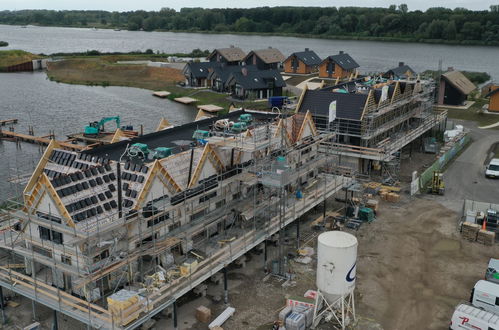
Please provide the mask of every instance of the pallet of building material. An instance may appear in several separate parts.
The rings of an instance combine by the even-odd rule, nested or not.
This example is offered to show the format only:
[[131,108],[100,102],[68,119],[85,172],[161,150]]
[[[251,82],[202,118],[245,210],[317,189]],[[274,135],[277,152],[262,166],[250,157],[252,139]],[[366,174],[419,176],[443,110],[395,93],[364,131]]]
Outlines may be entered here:
[[477,236],[477,242],[478,242],[485,245],[493,245],[495,241],[495,232],[484,230],[480,229]]
[[387,200],[387,196],[389,193],[388,191],[384,190],[380,190],[379,194],[381,198],[381,199],[386,201]]
[[464,222],[462,226],[462,234],[463,238],[468,240],[471,241],[476,241],[477,235],[480,230],[480,225],[467,222]]
[[210,309],[205,306],[200,306],[196,308],[196,319],[200,322],[205,323],[209,323],[211,319],[211,309]]
[[400,198],[400,195],[396,193],[392,192],[391,192],[386,195],[386,200],[390,202],[399,202]]
[[370,208],[374,211],[377,212],[378,210],[378,204],[379,204],[377,200],[373,199],[368,199],[366,203],[366,207]]

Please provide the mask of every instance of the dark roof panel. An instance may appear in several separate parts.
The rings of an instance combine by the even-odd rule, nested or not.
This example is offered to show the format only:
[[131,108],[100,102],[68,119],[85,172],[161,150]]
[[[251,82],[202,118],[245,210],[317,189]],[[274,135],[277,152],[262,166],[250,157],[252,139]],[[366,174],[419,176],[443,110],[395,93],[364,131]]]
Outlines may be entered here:
[[328,59],[339,65],[342,69],[349,70],[354,69],[360,67],[357,63],[349,54],[345,53],[340,53],[340,54],[329,56],[324,60]]
[[322,61],[320,57],[313,51],[309,50],[307,50],[300,52],[296,52],[290,55],[290,57],[295,56],[306,65],[311,66],[319,65]]
[[398,67],[394,68],[391,69],[386,72],[386,75],[392,75],[397,78],[407,78],[405,74],[408,72],[411,72],[413,76],[414,74],[415,76],[415,72],[410,66],[406,65],[399,65]]
[[183,71],[184,73],[189,72],[191,73],[193,77],[198,78],[207,78],[209,73],[214,70],[215,67],[219,67],[221,64],[217,62],[190,62],[188,63],[187,63]]
[[246,70],[246,72],[240,71],[232,73],[229,79],[235,81],[245,89],[251,90],[252,89],[264,89],[268,88],[268,81],[274,81],[274,87],[283,87],[287,86],[278,70]]
[[306,90],[299,111],[305,113],[309,110],[313,116],[329,117],[329,107],[332,101],[336,101],[337,111],[336,117],[341,119],[356,120],[360,121],[361,119],[363,110],[368,96],[367,94],[348,94],[319,90]]

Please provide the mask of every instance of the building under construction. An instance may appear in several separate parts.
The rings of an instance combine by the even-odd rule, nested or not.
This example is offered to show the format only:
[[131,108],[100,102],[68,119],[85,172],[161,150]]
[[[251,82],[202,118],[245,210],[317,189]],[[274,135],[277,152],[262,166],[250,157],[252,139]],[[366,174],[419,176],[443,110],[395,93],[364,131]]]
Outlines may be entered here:
[[[176,328],[176,300],[279,231],[344,187],[352,179],[335,175],[332,142],[360,141],[354,155],[370,150],[385,139],[373,129],[373,124],[386,119],[382,114],[405,110],[426,128],[426,111],[412,86],[397,84],[391,88],[390,101],[379,102],[376,91],[366,93],[364,111],[359,115],[357,129],[353,128],[344,120],[332,131],[315,127],[311,112],[301,110],[309,106],[308,95],[302,96],[300,112],[291,116],[238,110],[217,118],[222,125],[216,125],[215,119],[205,119],[82,152],[70,151],[52,140],[25,188],[22,203],[10,202],[11,207],[1,213],[2,231],[0,235],[0,247],[8,257],[0,267],[0,285],[5,288],[87,324],[89,328],[110,329],[133,329],[173,304],[173,320]],[[392,149],[366,154],[364,158],[384,160]],[[418,104],[401,110],[391,109],[398,103]],[[341,152],[348,153],[351,147],[342,147]],[[390,126],[405,125],[404,120]],[[335,95],[330,91],[317,92]],[[335,133],[342,135],[335,139]]]
[[435,88],[434,81],[417,79],[393,80],[378,78],[362,78],[318,90],[304,90],[297,106],[297,112],[304,114],[310,111],[318,128],[335,132],[335,142],[330,144],[331,152],[339,157],[340,166],[352,167],[362,173],[371,174],[380,174],[385,177],[396,177],[400,164],[400,150],[445,121],[446,117],[446,111],[434,111]]

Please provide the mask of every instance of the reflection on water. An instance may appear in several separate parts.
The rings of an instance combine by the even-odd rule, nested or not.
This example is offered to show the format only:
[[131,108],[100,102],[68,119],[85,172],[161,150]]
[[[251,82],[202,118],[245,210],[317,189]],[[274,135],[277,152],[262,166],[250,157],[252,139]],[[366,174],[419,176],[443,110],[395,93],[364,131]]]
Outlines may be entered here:
[[[142,123],[145,132],[150,132],[154,130],[163,116],[176,125],[194,120],[196,109],[152,96],[150,90],[122,87],[95,87],[61,84],[49,81],[44,73],[5,73],[0,75],[0,119],[18,118],[20,122],[14,126],[16,132],[28,133],[28,126],[33,126],[35,135],[45,135],[53,131],[58,139],[65,139],[67,134],[80,131],[91,121],[100,120],[102,117],[120,115],[122,125],[133,125],[137,130]],[[12,194],[15,187],[7,182],[9,175],[19,175],[31,171],[38,161],[41,155],[41,147],[24,143],[20,144],[20,149],[12,142],[0,140],[0,200]],[[108,127],[112,127],[114,123],[107,123]]]

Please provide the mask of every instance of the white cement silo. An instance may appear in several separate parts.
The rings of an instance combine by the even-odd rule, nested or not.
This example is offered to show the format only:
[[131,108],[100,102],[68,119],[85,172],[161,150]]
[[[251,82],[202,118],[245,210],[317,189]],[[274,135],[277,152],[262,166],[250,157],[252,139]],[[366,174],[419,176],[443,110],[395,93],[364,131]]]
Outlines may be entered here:
[[352,293],[355,287],[357,251],[358,242],[356,237],[348,233],[339,231],[329,231],[319,235],[318,240],[317,279],[316,283],[318,288],[329,303],[333,303],[340,298]]

